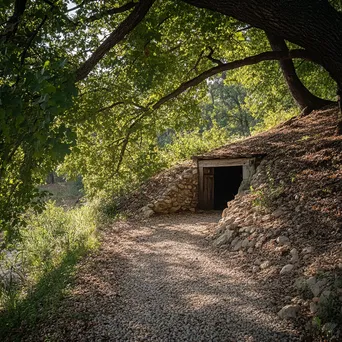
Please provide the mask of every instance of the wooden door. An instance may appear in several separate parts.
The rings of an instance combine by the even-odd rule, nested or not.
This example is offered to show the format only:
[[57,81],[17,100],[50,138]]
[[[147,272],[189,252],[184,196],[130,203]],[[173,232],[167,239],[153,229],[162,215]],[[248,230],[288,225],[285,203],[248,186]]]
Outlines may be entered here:
[[214,168],[212,167],[204,167],[203,170],[203,181],[202,194],[201,209],[208,210],[213,210],[214,208]]

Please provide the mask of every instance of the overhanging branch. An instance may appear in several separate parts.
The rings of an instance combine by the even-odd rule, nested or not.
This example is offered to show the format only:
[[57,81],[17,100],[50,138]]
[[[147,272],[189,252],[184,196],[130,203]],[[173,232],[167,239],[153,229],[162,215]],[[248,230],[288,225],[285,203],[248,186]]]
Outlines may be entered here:
[[105,16],[107,16],[115,14],[122,13],[131,9],[138,5],[136,4],[138,3],[131,1],[120,7],[117,7],[102,11],[93,15],[86,19],[87,22],[90,22],[98,20]]
[[222,65],[223,63],[222,61],[213,57],[214,51],[214,49],[213,48],[209,46],[208,48],[210,51],[208,55],[206,56],[209,60],[218,65]]
[[[315,109],[319,109],[325,106],[334,104],[334,102],[320,98],[311,93],[308,88],[304,85],[298,76],[296,70],[295,66],[291,58],[286,60],[280,60],[279,64],[288,87],[290,91],[292,96],[296,102],[303,112],[301,113],[309,113]],[[267,37],[273,51],[287,51],[289,50],[286,43],[284,39],[271,33],[266,32]]]
[[283,38],[287,41],[291,42],[310,52],[315,58],[315,60],[327,70],[340,87],[342,87],[342,61],[341,57],[342,51],[342,14],[332,7],[329,0],[276,1],[272,0],[218,0],[214,1],[204,0],[181,0],[187,3],[194,6],[218,12],[224,15],[238,20],[241,22]]
[[[151,112],[151,110],[157,110],[168,101],[176,97],[190,88],[196,86],[208,78],[225,71],[236,69],[245,66],[252,65],[269,60],[285,60],[297,58],[313,61],[313,59],[307,51],[302,49],[294,49],[296,50],[284,51],[272,51],[264,52],[254,56],[247,57],[243,59],[227,63],[223,63],[205,71],[189,81],[182,83],[179,87],[169,94],[163,97],[153,105],[151,105],[150,110],[146,107],[135,105],[139,107],[142,112],[138,116],[130,125],[127,129],[125,137],[120,138],[121,143],[121,147],[117,166],[115,170],[115,174],[119,172],[129,141],[130,137],[133,132],[135,126],[139,122]],[[112,105],[101,109],[98,112],[111,108],[118,105],[123,104],[123,102],[117,102]]]
[[128,15],[126,19],[122,21],[115,31],[112,32],[105,40],[85,62],[80,66],[76,72],[76,81],[80,81],[87,77],[90,72],[96,65],[106,54],[106,53],[122,40],[129,33],[138,25],[145,16],[150,8],[153,4],[155,0],[141,0],[135,7],[133,11]]
[[163,104],[172,99],[176,97],[190,88],[196,86],[208,78],[225,71],[236,69],[244,66],[253,65],[259,63],[263,61],[276,60],[284,60],[288,59],[299,58],[308,60],[313,61],[313,59],[309,53],[305,50],[301,49],[296,49],[288,51],[272,51],[264,52],[254,56],[247,57],[243,59],[227,63],[223,63],[205,71],[199,75],[192,79],[181,84],[179,87],[169,94],[163,97],[151,107],[155,110],[159,109]]
[[96,111],[96,114],[100,113],[113,108],[119,105],[125,104],[125,102],[123,101],[120,101],[116,102],[108,106],[102,108]]
[[1,39],[5,38],[5,41],[9,40],[11,37],[15,35],[19,25],[21,18],[21,17],[24,13],[26,7],[27,1],[28,0],[16,0],[14,6],[14,10],[13,14],[7,22],[7,24],[5,28],[5,32],[1,33],[0,36],[3,38]]

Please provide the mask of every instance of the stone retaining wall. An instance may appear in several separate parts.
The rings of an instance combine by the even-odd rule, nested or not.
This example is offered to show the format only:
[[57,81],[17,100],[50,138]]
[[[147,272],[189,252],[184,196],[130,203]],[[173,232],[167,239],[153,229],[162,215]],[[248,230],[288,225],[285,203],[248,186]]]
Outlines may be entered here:
[[162,194],[152,202],[143,207],[141,210],[144,216],[149,217],[156,213],[166,214],[184,211],[195,211],[198,203],[198,181],[197,168],[194,166],[184,170],[184,171],[174,178],[173,182],[170,183]]

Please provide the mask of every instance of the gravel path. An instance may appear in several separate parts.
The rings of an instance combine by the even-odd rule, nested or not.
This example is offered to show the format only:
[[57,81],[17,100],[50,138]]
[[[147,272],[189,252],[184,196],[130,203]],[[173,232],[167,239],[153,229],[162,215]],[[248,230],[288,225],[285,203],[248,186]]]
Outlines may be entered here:
[[205,238],[209,225],[218,222],[219,213],[209,214],[188,214],[157,217],[143,223],[118,223],[105,233],[103,244],[98,254],[86,259],[80,267],[75,288],[63,306],[63,314],[49,326],[41,329],[41,333],[53,340],[68,341],[238,341],[297,341],[298,337],[288,324],[279,320],[274,310],[269,309],[269,300],[258,288],[257,284],[235,265],[233,259],[229,255],[224,257],[212,248]]

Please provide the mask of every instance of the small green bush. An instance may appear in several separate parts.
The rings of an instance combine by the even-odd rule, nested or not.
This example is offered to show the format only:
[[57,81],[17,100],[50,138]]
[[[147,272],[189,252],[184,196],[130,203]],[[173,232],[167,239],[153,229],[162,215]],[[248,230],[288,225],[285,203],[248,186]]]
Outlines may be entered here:
[[[330,277],[329,287],[328,290],[329,292],[324,297],[322,293],[318,304],[318,309],[315,315],[312,320],[311,331],[309,331],[310,336],[312,337],[314,341],[325,341],[330,342],[341,341],[342,335],[341,325],[342,319],[341,303],[340,300],[339,290],[342,284],[342,277],[338,273]],[[320,277],[322,279],[327,276],[325,274],[321,274]]]
[[118,208],[118,196],[109,196],[103,192],[100,192],[96,197],[92,199],[90,205],[96,214],[97,225],[102,227],[110,225],[114,221],[118,219],[123,219],[125,218]]

